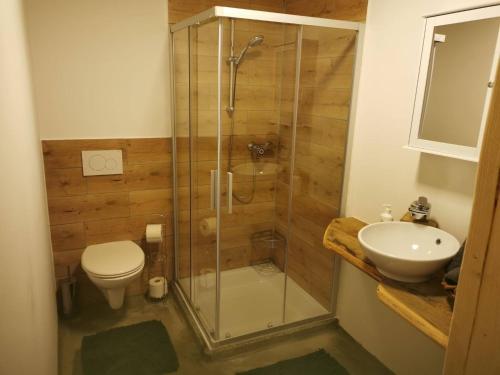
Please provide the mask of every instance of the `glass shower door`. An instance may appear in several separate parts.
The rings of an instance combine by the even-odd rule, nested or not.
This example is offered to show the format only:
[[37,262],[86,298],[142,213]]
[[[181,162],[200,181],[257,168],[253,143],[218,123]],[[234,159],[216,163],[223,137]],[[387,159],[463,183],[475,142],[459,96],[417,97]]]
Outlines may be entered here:
[[218,20],[206,24],[190,26],[190,126],[191,132],[190,143],[190,150],[191,187],[190,196],[191,236],[192,302],[202,323],[208,332],[216,338],[217,310],[217,199],[216,194],[218,182],[218,99],[217,77],[218,45],[219,36]]
[[[288,181],[290,174],[288,168],[279,164],[281,120],[286,118],[285,112],[291,113],[293,104],[297,26],[257,21],[238,20],[224,20],[223,62],[228,61],[222,72],[222,94],[221,113],[223,126],[221,163],[220,232],[219,250],[220,262],[220,337],[227,339],[268,329],[282,324],[284,320],[285,266],[286,232],[280,232],[276,224],[277,185],[280,178]],[[287,72],[286,81],[282,78],[283,72]],[[239,63],[230,64],[236,57]],[[230,101],[230,95],[234,93],[234,101]]]
[[357,32],[353,30],[307,26],[303,26],[301,34],[299,91],[297,99],[295,135],[292,131],[293,144],[292,163],[293,167],[289,213],[288,234],[286,322],[292,322],[323,315],[331,311],[335,270],[334,255],[323,247],[322,240],[324,231],[332,219],[339,216],[343,181],[348,124],[351,99]]
[[200,25],[194,25],[173,33],[173,46],[175,102],[175,128],[176,182],[175,186],[176,206],[176,270],[178,283],[207,332],[216,338],[217,305],[216,301],[217,281],[217,204],[216,189],[218,185],[218,106],[217,102],[218,20]]
[[191,300],[191,263],[190,206],[190,180],[191,176],[190,157],[189,86],[190,81],[189,68],[189,29],[185,28],[174,33],[172,37],[173,51],[172,55],[174,72],[173,76],[175,101],[173,110],[175,115],[174,119],[175,153],[174,205],[175,213],[174,217],[176,228],[175,238],[176,244],[175,264],[178,283],[186,297]]

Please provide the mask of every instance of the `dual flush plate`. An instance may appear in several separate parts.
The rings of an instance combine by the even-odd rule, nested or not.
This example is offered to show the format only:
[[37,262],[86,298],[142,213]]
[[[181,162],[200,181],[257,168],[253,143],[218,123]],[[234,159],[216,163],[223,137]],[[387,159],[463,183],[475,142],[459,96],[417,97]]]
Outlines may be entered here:
[[107,175],[123,174],[123,165],[122,150],[94,150],[92,151],[82,151],[82,158],[83,174],[84,176]]

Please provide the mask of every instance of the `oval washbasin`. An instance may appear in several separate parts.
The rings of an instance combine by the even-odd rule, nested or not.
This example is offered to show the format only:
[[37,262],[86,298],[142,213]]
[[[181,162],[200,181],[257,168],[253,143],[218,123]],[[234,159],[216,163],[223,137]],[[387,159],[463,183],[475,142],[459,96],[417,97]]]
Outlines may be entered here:
[[446,264],[459,250],[460,244],[455,237],[440,229],[424,225],[405,222],[383,222],[368,225],[358,232],[358,238],[367,256],[375,265],[380,273],[392,279],[405,282],[420,282],[428,280],[432,275]]
[[254,172],[258,176],[264,176],[276,174],[281,171],[281,167],[279,164],[270,162],[261,162],[257,163],[246,163],[240,164],[232,168],[234,173],[241,175],[249,176],[253,176]]

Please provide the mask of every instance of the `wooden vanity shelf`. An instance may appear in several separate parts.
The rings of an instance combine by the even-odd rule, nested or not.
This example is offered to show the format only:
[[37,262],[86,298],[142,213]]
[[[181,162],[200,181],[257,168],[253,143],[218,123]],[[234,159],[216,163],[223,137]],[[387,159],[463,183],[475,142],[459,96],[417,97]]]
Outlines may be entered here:
[[386,305],[440,345],[446,348],[448,343],[448,336],[452,314],[451,308],[447,301],[447,296],[440,283],[443,275],[438,275],[434,278],[424,283],[404,283],[391,280],[379,273],[371,261],[366,257],[357,237],[359,230],[368,224],[357,219],[351,217],[334,219],[325,230],[323,242],[324,246],[342,257],[347,261],[380,283],[377,288],[377,297]]

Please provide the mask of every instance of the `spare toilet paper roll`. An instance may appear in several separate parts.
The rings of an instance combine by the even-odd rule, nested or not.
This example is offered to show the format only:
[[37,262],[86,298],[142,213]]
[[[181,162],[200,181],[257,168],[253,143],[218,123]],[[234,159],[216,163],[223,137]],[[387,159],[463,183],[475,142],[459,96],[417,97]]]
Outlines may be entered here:
[[217,221],[215,217],[210,217],[204,219],[200,221],[200,232],[201,232],[203,236],[208,236],[216,233],[217,223]]
[[146,242],[149,243],[160,243],[162,240],[162,224],[148,224],[146,227]]
[[150,279],[149,282],[149,297],[152,298],[163,298],[167,293],[167,286],[168,288],[166,281],[164,277],[158,276],[160,277],[155,277]]

